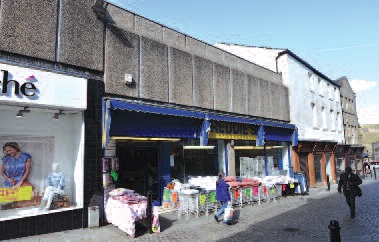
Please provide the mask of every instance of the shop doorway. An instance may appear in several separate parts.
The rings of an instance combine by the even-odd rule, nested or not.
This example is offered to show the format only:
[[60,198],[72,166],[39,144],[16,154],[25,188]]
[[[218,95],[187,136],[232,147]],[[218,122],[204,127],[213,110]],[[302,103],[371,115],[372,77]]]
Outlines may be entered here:
[[158,197],[159,189],[159,171],[158,167],[159,155],[159,147],[145,146],[129,146],[121,145],[117,147],[117,155],[119,159],[119,178],[115,186],[124,188],[131,189],[140,194],[146,196],[149,189],[153,190],[153,198],[155,201]]
[[309,173],[308,166],[308,153],[299,153],[300,167],[300,172],[302,172]]
[[322,168],[321,164],[322,156],[320,155],[314,155],[314,159],[315,171],[316,181],[317,183],[322,182],[322,171],[321,166]]

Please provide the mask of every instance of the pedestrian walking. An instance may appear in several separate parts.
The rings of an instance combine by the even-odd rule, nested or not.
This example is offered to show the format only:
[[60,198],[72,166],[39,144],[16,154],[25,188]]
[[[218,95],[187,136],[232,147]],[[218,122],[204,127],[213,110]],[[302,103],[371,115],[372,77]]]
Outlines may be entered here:
[[372,175],[370,162],[368,162],[365,167],[366,171],[365,174],[366,172],[366,176],[367,178],[367,174],[371,175],[372,178]]
[[[231,203],[231,199],[229,191],[229,185],[224,181],[225,174],[224,172],[220,172],[218,175],[218,178],[216,182],[216,199],[221,203],[221,207],[220,210],[218,210],[214,217],[217,223],[218,222],[220,221],[218,220],[220,217],[224,212],[228,205],[229,204]],[[229,223],[224,219],[223,223],[225,224]]]
[[343,190],[343,192],[346,199],[346,203],[347,203],[350,209],[350,212],[351,218],[355,218],[355,197],[356,197],[358,193],[360,188],[357,186],[363,183],[362,182],[361,178],[357,175],[353,173],[351,167],[346,167],[344,173],[340,175],[340,178],[338,186],[338,193],[342,193],[341,187]]

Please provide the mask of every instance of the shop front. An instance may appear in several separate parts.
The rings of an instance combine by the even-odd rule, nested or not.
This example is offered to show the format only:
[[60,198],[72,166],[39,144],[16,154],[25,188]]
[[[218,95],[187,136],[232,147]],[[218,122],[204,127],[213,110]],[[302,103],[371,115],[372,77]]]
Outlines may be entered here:
[[[288,175],[293,174],[289,149],[293,141],[296,142],[296,132],[294,128],[287,124],[282,124],[282,127],[269,126],[273,124],[264,121],[260,125],[247,123],[231,123],[219,121],[212,121],[209,135],[209,139],[224,140],[226,145],[230,144],[229,152],[234,152],[234,156],[228,156],[227,168],[225,170],[233,176],[270,176],[278,173]],[[241,171],[241,160],[254,159],[254,169],[250,174],[246,174],[246,171]]]
[[335,153],[336,169],[336,179],[340,179],[339,178],[342,173],[344,173],[345,167],[349,165],[346,162],[347,159],[348,161],[348,153],[350,146],[351,145],[341,144],[337,144],[337,145],[334,152]]
[[309,183],[311,187],[321,185],[326,185],[328,181],[335,181],[337,173],[336,168],[335,156],[334,152],[337,146],[337,142],[327,141],[299,141],[299,144],[297,146],[293,147],[293,151],[295,163],[295,171],[297,172],[306,173],[309,178]]
[[[0,88],[0,142],[3,154],[1,161],[0,194],[0,220],[5,228],[15,219],[22,225],[24,220],[30,220],[29,227],[30,231],[25,231],[25,235],[34,234],[38,231],[43,232],[32,219],[49,214],[55,214],[83,208],[84,204],[83,180],[84,168],[84,111],[87,107],[87,79],[7,64],[0,64],[1,69]],[[4,237],[10,238],[20,236],[20,232],[9,229],[9,234]]]
[[263,176],[271,175],[277,170],[283,170],[287,173],[291,165],[289,148],[292,143],[297,141],[295,126],[285,123],[256,120],[206,112],[160,106],[138,101],[109,98],[105,98],[103,102],[103,133],[104,159],[118,162],[117,169],[113,173],[117,172],[117,182],[112,175],[112,169],[104,169],[104,180],[105,193],[117,187],[124,187],[132,189],[141,194],[147,194],[148,190],[152,189],[157,205],[163,200],[163,190],[170,181],[175,180],[185,183],[192,177],[217,176],[218,171],[225,171],[227,175],[238,175],[240,157],[262,157],[263,164],[261,172]]
[[[120,100],[112,99],[103,101],[104,118],[103,131],[104,159],[117,162],[116,169],[103,168],[105,193],[117,187],[125,187],[145,196],[150,189],[153,193],[153,198],[159,205],[162,201],[163,189],[173,178],[180,179],[183,183],[189,175],[199,175],[207,170],[209,164],[205,164],[204,159],[208,161],[209,153],[198,152],[199,145],[202,116],[198,113],[155,106],[144,105],[133,102],[127,102]],[[117,173],[117,179],[110,174]]]
[[348,156],[347,159],[349,163],[349,165],[355,173],[362,177],[364,176],[363,165],[363,155],[365,147],[363,146],[359,146],[351,145],[349,148],[348,152]]

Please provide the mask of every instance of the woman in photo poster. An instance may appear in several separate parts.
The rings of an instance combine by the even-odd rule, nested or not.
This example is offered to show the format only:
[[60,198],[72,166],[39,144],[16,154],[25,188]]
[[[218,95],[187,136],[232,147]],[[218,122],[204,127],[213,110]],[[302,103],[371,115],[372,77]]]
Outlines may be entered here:
[[3,147],[3,153],[6,155],[2,159],[1,175],[5,178],[4,183],[4,187],[10,187],[17,188],[21,186],[33,186],[27,180],[27,176],[29,175],[31,164],[31,157],[29,154],[21,152],[19,145],[15,142],[7,142]]

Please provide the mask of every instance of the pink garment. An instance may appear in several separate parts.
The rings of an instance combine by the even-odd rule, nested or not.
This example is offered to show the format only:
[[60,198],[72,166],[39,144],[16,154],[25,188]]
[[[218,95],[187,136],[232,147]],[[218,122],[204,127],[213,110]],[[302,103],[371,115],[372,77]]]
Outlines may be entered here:
[[227,177],[224,177],[224,181],[227,182],[235,182],[236,181],[236,177],[229,176],[225,176]]

